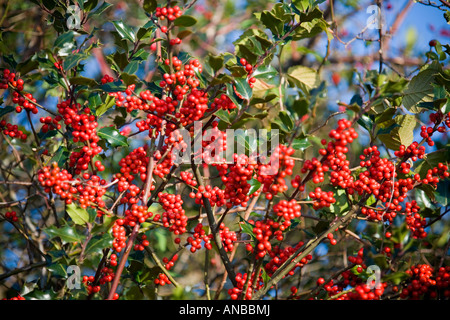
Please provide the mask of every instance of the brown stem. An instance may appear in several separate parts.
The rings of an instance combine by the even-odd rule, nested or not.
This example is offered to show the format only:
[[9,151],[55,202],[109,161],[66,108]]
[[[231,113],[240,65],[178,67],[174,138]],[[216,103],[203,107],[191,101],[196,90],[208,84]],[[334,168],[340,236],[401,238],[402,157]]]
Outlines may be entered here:
[[119,283],[120,282],[120,278],[131,250],[132,250],[133,244],[137,236],[140,227],[141,226],[137,223],[134,227],[132,232],[130,236],[123,255],[117,268],[116,271],[107,300],[113,300],[115,294]]

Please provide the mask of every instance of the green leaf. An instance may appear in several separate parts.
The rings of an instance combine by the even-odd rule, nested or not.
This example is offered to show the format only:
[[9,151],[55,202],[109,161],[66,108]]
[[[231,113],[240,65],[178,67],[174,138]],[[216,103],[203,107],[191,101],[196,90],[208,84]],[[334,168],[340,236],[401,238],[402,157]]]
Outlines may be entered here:
[[242,231],[242,232],[247,234],[250,235],[253,240],[257,239],[253,231],[253,225],[248,222],[241,217],[239,216],[240,221],[241,223],[239,224]]
[[67,272],[65,267],[68,267],[63,265],[59,263],[54,263],[46,267],[52,274],[52,276],[54,276],[62,278],[66,278],[67,276]]
[[291,147],[296,150],[300,150],[302,151],[306,149],[311,146],[312,146],[311,142],[306,138],[302,139],[294,139],[292,143]]
[[64,146],[60,146],[53,157],[51,159],[49,162],[51,165],[54,161],[55,162],[57,163],[59,168],[62,168],[66,162],[69,157],[70,153],[66,147]]
[[447,178],[447,180],[441,181],[438,183],[437,188],[435,195],[435,199],[439,205],[444,206],[448,206],[450,201],[450,182]]
[[438,165],[440,162],[444,163],[448,162],[450,151],[449,147],[435,152],[430,153],[424,156],[425,157],[421,160],[417,161],[415,167],[414,166],[414,171],[420,175],[421,179],[423,179],[426,177],[428,170],[432,169],[439,166]]
[[26,61],[19,63],[18,64],[16,69],[18,73],[19,71],[21,75],[22,77],[31,71],[36,69],[40,66],[39,65],[38,61],[33,58],[35,57],[31,57],[31,58],[26,60]]
[[414,107],[420,102],[433,102],[433,97],[434,89],[431,83],[434,83],[436,75],[438,74],[441,69],[439,63],[433,63],[425,69],[420,72],[413,78],[404,91],[403,102],[404,107],[409,111],[415,113],[419,113],[422,109]]
[[5,115],[16,110],[15,109],[13,106],[7,106],[3,108],[0,108],[0,117]]
[[86,12],[90,12],[92,10],[97,6],[98,2],[98,0],[87,0],[85,4],[84,5],[84,9]]
[[157,5],[157,1],[155,0],[144,0],[143,7],[146,12],[150,14],[152,14],[156,9]]
[[107,95],[105,103],[102,104],[96,108],[95,113],[98,118],[115,105],[115,99],[113,96]]
[[84,236],[78,233],[75,229],[75,227],[72,227],[68,225],[63,226],[65,227],[60,228],[54,227],[56,226],[51,226],[45,229],[44,230],[45,233],[49,235],[51,239],[57,237],[58,237],[65,243],[81,242],[84,240]]
[[112,147],[127,146],[128,146],[127,138],[119,133],[119,132],[120,131],[113,127],[104,127],[98,131],[98,136],[103,139],[107,141]]
[[318,87],[319,83],[319,79],[316,71],[310,68],[302,66],[294,66],[289,68],[287,74],[288,80],[301,89],[303,92],[308,93],[312,88]]
[[87,58],[87,55],[79,53],[72,55],[70,55],[64,60],[63,65],[64,70],[69,70],[74,67],[78,65],[81,61]]
[[315,234],[318,235],[319,235],[328,229],[330,225],[330,223],[326,221],[319,221],[312,229]]
[[248,193],[248,195],[251,195],[257,191],[258,191],[261,186],[261,184],[257,179],[253,178],[248,182],[251,186]]
[[71,29],[71,31],[66,32],[61,35],[56,39],[54,43],[54,47],[59,48],[64,48],[68,43],[72,43],[74,40],[74,33]]
[[226,91],[227,95],[237,107],[241,107],[242,106],[242,102],[243,100],[236,95],[233,84],[229,83],[227,83],[225,84],[227,89]]
[[236,92],[245,100],[250,100],[252,96],[252,90],[248,83],[246,79],[240,78],[236,79],[235,78],[235,82]]
[[101,254],[103,250],[104,249],[112,246],[113,238],[113,237],[110,233],[106,233],[106,234],[94,236],[89,242],[86,248],[85,253],[86,255],[91,254]]
[[113,5],[105,1],[94,11],[91,10],[88,15],[88,18],[90,18],[94,16],[100,15],[107,9]]
[[85,85],[91,87],[93,87],[97,85],[97,82],[93,79],[81,76],[76,76],[78,77],[73,77],[69,78],[69,82],[72,84],[79,85]]
[[231,124],[230,114],[229,111],[221,109],[217,111],[216,110],[215,114],[219,119],[227,123],[227,124]]
[[258,79],[259,78],[267,80],[272,78],[278,75],[278,71],[272,66],[270,65],[268,66],[262,66],[258,68],[254,71],[252,75],[253,77]]
[[93,227],[92,232],[93,234],[102,233],[108,232],[113,226],[115,222],[118,218],[117,216],[104,216],[103,221],[103,223],[99,224],[97,224]]
[[183,15],[174,20],[174,25],[177,26],[189,27],[194,25],[198,22],[197,21],[194,17],[187,15]]
[[382,281],[391,283],[395,285],[397,285],[401,284],[401,282],[411,277],[405,272],[395,272],[393,273],[392,273],[383,277]]
[[206,61],[210,65],[214,72],[216,72],[221,69],[224,65],[224,59],[223,55],[219,55],[217,56],[210,54],[209,54]]
[[132,61],[124,68],[123,72],[124,72],[131,75],[131,74],[135,74],[139,69],[139,67],[142,61]]
[[74,223],[79,225],[83,225],[89,222],[89,216],[88,212],[84,209],[78,207],[73,203],[70,204],[66,206],[66,211],[67,213],[71,218]]
[[112,21],[112,22],[120,36],[123,38],[128,40],[134,43],[136,39],[136,36],[132,28],[124,23],[123,21]]
[[395,124],[399,125],[392,129],[390,133],[381,134],[377,137],[390,149],[395,150],[399,150],[400,145],[409,146],[413,142],[414,138],[414,129],[417,123],[416,116],[405,114],[407,115],[400,115],[394,118]]
[[137,83],[139,80],[139,79],[136,75],[132,74],[130,74],[123,72],[122,74],[121,72],[120,78],[127,86],[133,84]]
[[260,14],[259,20],[275,35],[279,36],[283,34],[284,28],[284,21],[275,15],[275,13],[271,11],[265,10]]
[[99,86],[99,87],[102,91],[109,92],[115,92],[124,91],[128,88],[127,87],[122,81],[116,81],[114,82],[110,82]]

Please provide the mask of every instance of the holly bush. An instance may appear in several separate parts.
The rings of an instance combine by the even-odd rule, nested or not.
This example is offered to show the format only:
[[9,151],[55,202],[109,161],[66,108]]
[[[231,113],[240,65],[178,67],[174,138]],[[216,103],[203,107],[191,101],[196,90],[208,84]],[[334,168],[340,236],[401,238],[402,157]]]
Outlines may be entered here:
[[[34,0],[2,2],[1,29],[0,109],[1,153],[0,174],[0,280],[3,299],[95,299],[306,300],[449,299],[449,179],[450,73],[447,66],[450,46],[432,38],[425,51],[391,49],[396,29],[411,6],[434,6],[436,19],[448,20],[447,2],[407,1],[390,28],[378,18],[358,32],[342,27],[349,16],[365,11],[363,1],[219,1],[215,0],[161,1]],[[393,4],[377,0],[375,7],[387,16]],[[368,48],[362,56],[348,49],[358,43]]]

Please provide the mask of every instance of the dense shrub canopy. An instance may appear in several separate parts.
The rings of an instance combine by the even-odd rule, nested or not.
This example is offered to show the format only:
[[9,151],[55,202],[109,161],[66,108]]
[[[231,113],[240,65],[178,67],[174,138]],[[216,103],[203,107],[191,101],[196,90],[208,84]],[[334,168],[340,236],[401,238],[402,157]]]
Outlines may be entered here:
[[[0,146],[0,297],[7,299],[94,299],[308,300],[448,299],[449,295],[449,181],[450,73],[447,66],[450,47],[446,42],[450,5],[445,1],[279,1],[159,1],[36,0],[0,2]],[[402,27],[418,7],[431,25],[421,34]],[[429,31],[432,37],[419,42]]]

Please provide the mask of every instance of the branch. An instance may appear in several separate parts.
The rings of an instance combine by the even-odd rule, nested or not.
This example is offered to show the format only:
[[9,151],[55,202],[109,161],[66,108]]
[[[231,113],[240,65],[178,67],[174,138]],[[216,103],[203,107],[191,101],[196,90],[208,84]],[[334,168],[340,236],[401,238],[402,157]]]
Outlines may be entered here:
[[[216,244],[219,251],[219,254],[227,272],[228,272],[231,281],[236,288],[237,284],[235,279],[236,277],[228,256],[223,246],[222,241],[220,235],[217,231],[218,230],[217,225],[212,209],[209,199],[203,196],[203,201],[211,231],[213,235]],[[191,166],[193,170],[196,179],[199,186],[204,186],[203,178],[202,177],[199,168],[195,165],[193,155],[191,158]]]
[[[319,245],[321,241],[325,239],[329,233],[333,232],[334,230],[342,225],[346,225],[351,222],[354,217],[356,216],[360,209],[361,205],[359,204],[357,205],[353,205],[351,210],[346,214],[340,218],[337,222],[333,224],[324,232],[320,235],[315,238],[310,240],[307,244],[298,249],[294,254],[279,267],[273,275],[271,279],[266,283],[264,288],[257,292],[252,298],[254,300],[260,299],[271,287],[277,283],[287,275],[295,266],[300,260],[304,258],[309,254]],[[360,202],[365,202],[365,198]]]

